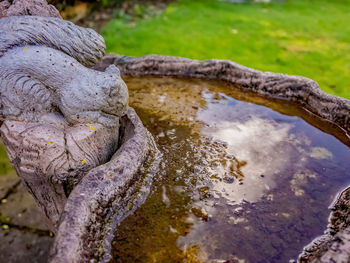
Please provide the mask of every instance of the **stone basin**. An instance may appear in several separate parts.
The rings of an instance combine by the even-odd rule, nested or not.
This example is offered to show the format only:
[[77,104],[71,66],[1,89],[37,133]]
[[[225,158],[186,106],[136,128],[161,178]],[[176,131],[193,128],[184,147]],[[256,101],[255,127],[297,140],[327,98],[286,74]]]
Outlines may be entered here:
[[[163,155],[171,155],[160,163],[166,171],[158,172],[157,177],[171,178],[194,187],[186,190],[170,180],[166,180],[153,188],[153,194],[143,207],[121,224],[116,233],[112,252],[115,262],[149,261],[153,258],[169,262],[190,257],[196,258],[200,262],[219,262],[244,260],[248,262],[281,262],[298,259],[302,262],[337,260],[348,258],[347,245],[348,190],[344,190],[350,183],[349,150],[350,104],[348,100],[331,96],[320,90],[315,82],[306,78],[281,74],[265,73],[250,69],[229,61],[218,60],[198,61],[181,58],[151,55],[139,58],[114,55],[108,55],[99,67],[114,64],[121,70],[130,90],[131,103],[156,139],[157,144],[177,145],[182,140],[190,144],[176,149],[162,145]],[[213,147],[217,159],[223,158],[218,152],[222,154],[229,152],[233,155],[233,178],[213,174],[213,168],[205,170],[203,164],[217,166],[216,162],[209,163],[208,153]],[[247,106],[238,104],[237,99],[266,106],[282,114],[274,117],[263,109],[247,110]],[[261,166],[252,167],[246,164],[255,160],[246,153],[261,150]],[[154,244],[158,241],[160,246],[170,241],[159,237],[166,233],[170,240],[177,236],[177,241],[161,249],[154,249]],[[185,164],[173,164],[169,161],[178,158],[183,158],[183,162],[190,161],[191,173],[183,171]],[[183,198],[195,199],[184,204],[176,197],[175,191],[192,191],[192,194],[184,194]],[[177,212],[168,208],[175,201],[181,203],[188,211]],[[215,202],[219,197],[214,195],[230,190],[236,194],[225,193],[230,198],[224,198],[224,202]],[[160,233],[150,222],[169,228]],[[164,215],[172,212],[176,220],[162,220]],[[190,155],[205,154],[198,159],[179,154],[187,151]],[[188,178],[192,172],[196,178],[194,183]],[[276,184],[282,193],[273,194]],[[189,78],[189,85],[186,80],[173,78],[168,76]],[[246,147],[247,151],[235,152],[235,148],[241,149]],[[151,207],[156,207],[165,213],[153,211]],[[327,229],[327,218],[331,211],[330,223]],[[160,76],[161,78],[146,78],[147,75]],[[264,171],[263,165],[271,168],[270,172]],[[133,253],[136,247],[145,252]],[[195,83],[197,79],[205,79],[209,81]],[[244,174],[255,173],[256,179]],[[158,233],[158,237],[150,238],[151,233]],[[271,118],[271,124],[260,119]],[[136,226],[140,220],[147,226]],[[275,173],[271,182],[268,174]],[[238,225],[241,231],[229,226]],[[236,121],[236,128],[232,128],[232,121]],[[299,117],[289,119],[285,115]],[[237,232],[238,238],[230,237]],[[161,219],[153,221],[150,216]],[[301,121],[310,124],[302,126]],[[290,228],[291,232],[281,230]],[[229,103],[241,105],[235,107]],[[283,139],[283,133],[289,135]],[[222,187],[226,184],[233,187]],[[209,138],[209,142],[202,138]]]
[[[152,55],[140,58],[135,58],[110,54],[96,68],[101,70],[113,63],[119,68],[130,92],[130,103],[140,117],[131,108],[121,121],[120,146],[109,162],[90,171],[71,193],[65,206],[50,254],[50,262],[184,262],[264,262],[268,261],[283,262],[296,259],[306,245],[314,238],[322,236],[304,250],[299,261],[308,262],[340,257],[348,258],[347,243],[341,241],[347,238],[348,195],[346,190],[340,194],[350,183],[349,161],[350,101],[323,93],[314,81],[302,77],[260,72],[229,61],[218,60],[198,61],[181,58]],[[333,203],[331,223],[327,229],[328,206]],[[150,133],[143,127],[142,122],[153,135],[155,144]],[[335,244],[339,251],[329,250]],[[156,143],[162,155],[157,151]]]
[[109,259],[110,244],[113,236],[113,232],[118,224],[141,204],[147,196],[157,162],[157,148],[154,143],[152,137],[146,129],[133,109],[129,108],[128,113],[122,118],[119,138],[119,148],[108,162],[93,169],[88,172],[70,194],[63,211],[53,246],[50,255],[50,262],[86,262],[97,257],[101,262]]

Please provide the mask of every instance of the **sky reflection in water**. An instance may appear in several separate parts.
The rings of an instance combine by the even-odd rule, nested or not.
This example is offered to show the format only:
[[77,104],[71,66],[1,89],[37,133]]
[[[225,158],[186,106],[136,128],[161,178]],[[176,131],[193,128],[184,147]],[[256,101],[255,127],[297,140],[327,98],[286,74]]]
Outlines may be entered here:
[[[297,256],[305,245],[325,229],[329,212],[328,207],[340,189],[350,183],[350,150],[336,138],[312,126],[299,117],[284,115],[275,110],[284,109],[290,115],[297,113],[303,116],[303,111],[297,111],[289,104],[277,104],[248,94],[250,101],[268,105],[275,109],[235,99],[244,97],[239,90],[210,82],[164,78],[128,79],[131,101],[147,127],[153,134],[164,156],[159,174],[159,182],[154,184],[150,197],[137,213],[122,223],[116,235],[115,262],[164,262],[186,262],[189,253],[199,262],[222,262],[227,259],[233,262],[285,262]],[[137,247],[141,256],[133,255],[133,249]]]

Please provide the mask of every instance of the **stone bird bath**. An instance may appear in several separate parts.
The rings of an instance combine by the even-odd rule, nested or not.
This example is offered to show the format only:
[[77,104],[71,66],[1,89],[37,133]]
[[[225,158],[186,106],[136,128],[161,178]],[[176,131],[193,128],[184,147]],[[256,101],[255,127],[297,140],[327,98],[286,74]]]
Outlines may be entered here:
[[[114,64],[120,69],[122,74],[133,76],[157,75],[162,76],[175,76],[206,79],[211,79],[224,81],[236,85],[241,89],[263,95],[270,98],[275,98],[295,102],[314,115],[335,124],[344,130],[345,137],[342,140],[349,146],[350,140],[349,134],[350,128],[350,101],[342,98],[331,96],[320,90],[316,82],[303,77],[263,72],[248,68],[227,60],[218,60],[198,61],[184,58],[154,55],[150,55],[138,58],[119,55],[110,54],[105,57],[97,68],[103,69],[109,65]],[[349,223],[350,217],[350,187],[340,193],[333,205],[328,227],[325,231],[324,235],[317,237],[314,241],[304,248],[298,259],[299,262],[350,262],[350,256],[349,250],[350,246],[350,227]]]
[[[146,75],[173,76],[208,79],[228,82],[246,90],[268,97],[291,101],[299,105],[316,116],[334,124],[344,130],[346,135],[350,130],[350,101],[323,93],[314,81],[302,77],[256,71],[226,60],[199,61],[182,58],[152,55],[138,58],[110,54],[104,57],[104,39],[92,30],[79,27],[60,18],[58,12],[43,1],[34,0],[21,7],[21,1],[14,1],[11,5],[8,1],[0,2],[0,34],[1,132],[10,159],[17,173],[46,216],[51,229],[55,234],[55,240],[50,253],[50,262],[93,262],[95,258],[103,262],[110,260],[111,243],[116,226],[144,202],[157,167],[160,156],[152,137],[132,108],[128,106],[128,91],[121,75],[141,76]],[[349,218],[349,191],[345,190],[335,203],[327,231],[304,249],[299,258],[300,262],[346,262],[350,261],[349,244],[350,237]]]

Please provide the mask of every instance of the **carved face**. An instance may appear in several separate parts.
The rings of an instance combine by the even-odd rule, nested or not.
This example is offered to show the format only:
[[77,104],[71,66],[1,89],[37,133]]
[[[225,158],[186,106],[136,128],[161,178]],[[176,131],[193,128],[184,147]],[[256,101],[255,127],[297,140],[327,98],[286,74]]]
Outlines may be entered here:
[[117,119],[125,114],[128,106],[128,91],[125,83],[120,77],[119,71],[113,64],[104,72],[100,72],[85,68],[86,72],[81,73],[85,78],[77,77],[65,88],[60,91],[59,102],[59,107],[67,121],[73,124],[77,123],[92,122],[90,121],[97,122],[109,127],[113,126]]

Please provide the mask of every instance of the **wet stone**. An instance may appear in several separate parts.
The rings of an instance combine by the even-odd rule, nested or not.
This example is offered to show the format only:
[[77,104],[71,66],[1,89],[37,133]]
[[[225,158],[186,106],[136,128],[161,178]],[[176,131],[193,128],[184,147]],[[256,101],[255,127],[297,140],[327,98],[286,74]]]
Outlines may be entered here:
[[14,188],[19,184],[20,180],[16,174],[14,173],[16,172],[12,172],[5,175],[0,175],[0,198],[2,199],[6,198],[6,197],[12,190]]
[[9,227],[9,229],[0,229],[0,237],[1,243],[0,248],[1,262],[12,263],[25,263],[29,262],[46,263],[48,259],[48,253],[51,245],[53,241],[53,237],[39,235],[35,233],[28,232],[14,228]]
[[6,199],[3,199],[0,205],[0,241],[1,239],[0,248],[1,262],[21,263],[28,262],[47,262],[49,249],[53,241],[53,237],[48,230],[41,211],[37,207],[32,196],[27,191],[18,178],[16,174],[12,173],[0,175],[1,191],[2,195],[6,194]]
[[34,200],[32,196],[30,195],[22,184],[19,184],[13,192],[7,199],[6,203],[0,205],[0,213],[1,217],[6,218],[10,218],[10,223],[18,226],[22,226],[33,229],[39,229],[43,231],[49,231],[42,213],[36,205]]

